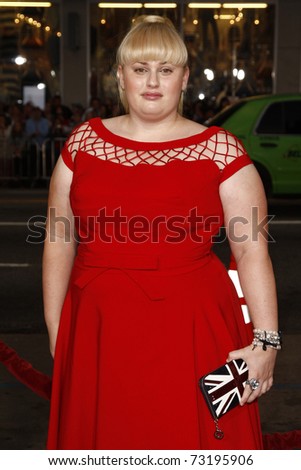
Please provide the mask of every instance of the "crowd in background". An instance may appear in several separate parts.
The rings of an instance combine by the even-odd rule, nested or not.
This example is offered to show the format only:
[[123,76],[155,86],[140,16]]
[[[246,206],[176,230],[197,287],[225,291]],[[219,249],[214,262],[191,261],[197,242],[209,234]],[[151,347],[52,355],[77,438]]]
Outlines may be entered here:
[[[121,111],[118,104],[95,97],[91,98],[89,105],[85,107],[80,104],[68,106],[63,103],[60,95],[56,95],[46,103],[45,109],[41,109],[29,102],[24,104],[14,103],[8,106],[0,102],[0,178],[11,177],[23,177],[36,178],[36,148],[41,149],[45,141],[63,141],[79,123],[94,117],[107,118],[119,115]],[[203,123],[231,102],[227,96],[221,95],[214,100],[197,100],[192,105],[184,105],[184,115],[199,123]],[[28,156],[32,162],[28,164]],[[33,157],[33,144],[35,153]]]

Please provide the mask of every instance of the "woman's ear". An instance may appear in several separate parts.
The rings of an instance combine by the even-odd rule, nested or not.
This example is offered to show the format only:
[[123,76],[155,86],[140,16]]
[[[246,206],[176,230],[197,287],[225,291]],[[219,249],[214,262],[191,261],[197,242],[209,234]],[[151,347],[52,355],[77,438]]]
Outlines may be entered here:
[[119,65],[117,69],[117,75],[116,73],[117,79],[117,81],[119,86],[123,91],[124,89],[124,84],[123,69],[121,65]]

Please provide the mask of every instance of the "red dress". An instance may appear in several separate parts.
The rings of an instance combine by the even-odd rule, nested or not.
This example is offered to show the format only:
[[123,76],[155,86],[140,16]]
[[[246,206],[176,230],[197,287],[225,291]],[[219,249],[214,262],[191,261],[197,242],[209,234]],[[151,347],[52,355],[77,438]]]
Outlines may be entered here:
[[215,425],[198,387],[198,378],[225,362],[229,351],[249,345],[252,339],[252,325],[244,322],[238,297],[224,265],[212,252],[213,238],[223,224],[223,214],[219,191],[220,183],[251,162],[239,141],[225,130],[215,127],[185,139],[154,143],[136,142],[111,133],[98,117],[78,127],[68,139],[62,153],[66,165],[74,172],[70,198],[80,242],[62,312],[55,356],[47,449],[106,449],[110,450],[161,449],[262,449],[262,439],[257,403],[238,407],[219,420],[225,436],[221,441],[214,437]]

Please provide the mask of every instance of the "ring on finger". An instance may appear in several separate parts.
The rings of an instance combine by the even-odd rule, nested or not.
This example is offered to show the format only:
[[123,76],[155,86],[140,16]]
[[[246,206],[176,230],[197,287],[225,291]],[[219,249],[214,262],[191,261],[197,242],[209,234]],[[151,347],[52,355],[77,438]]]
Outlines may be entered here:
[[260,383],[257,379],[253,378],[246,380],[246,384],[250,386],[252,390],[253,391],[254,391],[259,387]]

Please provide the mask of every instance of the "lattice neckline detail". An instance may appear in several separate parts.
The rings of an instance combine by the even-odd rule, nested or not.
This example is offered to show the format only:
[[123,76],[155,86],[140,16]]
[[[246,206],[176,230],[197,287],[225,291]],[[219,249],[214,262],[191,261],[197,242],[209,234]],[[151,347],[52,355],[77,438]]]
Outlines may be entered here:
[[[154,149],[139,149],[127,148],[111,141],[115,134],[111,134],[110,142],[98,132],[95,131],[95,127],[88,121],[76,128],[70,136],[66,144],[67,149],[74,161],[78,151],[88,154],[97,158],[128,166],[136,166],[142,164],[162,166],[174,160],[190,161],[203,160],[210,160],[216,163],[220,170],[227,166],[239,156],[246,154],[244,147],[232,134],[225,130],[217,128],[215,132],[208,132],[208,139],[202,140],[202,133],[199,137],[200,141],[195,143],[197,135],[190,138],[183,139],[183,143],[194,141],[193,143],[175,148],[164,148],[164,142],[161,149],[160,144],[155,142]],[[151,143],[146,143],[146,147],[150,147]],[[181,139],[173,142],[181,143]],[[203,134],[205,138],[206,130]],[[128,141],[121,138],[121,140]]]

